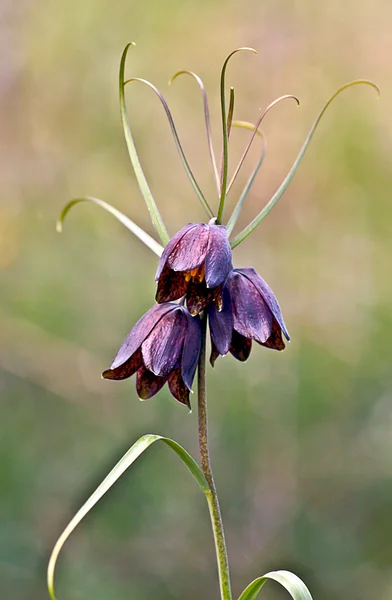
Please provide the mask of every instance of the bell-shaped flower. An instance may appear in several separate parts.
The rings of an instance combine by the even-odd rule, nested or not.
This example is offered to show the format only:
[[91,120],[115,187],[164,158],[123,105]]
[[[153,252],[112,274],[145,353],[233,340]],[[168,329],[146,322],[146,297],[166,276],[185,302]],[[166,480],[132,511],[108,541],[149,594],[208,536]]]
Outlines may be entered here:
[[277,350],[283,350],[285,346],[282,335],[288,340],[290,340],[277,299],[270,288],[252,267],[232,270],[222,291],[222,305],[218,308],[214,302],[209,304],[208,310],[212,349],[210,361],[213,365],[218,355],[225,355],[230,351],[233,356],[239,360],[244,361],[249,357],[253,340],[266,347]]
[[160,259],[155,279],[158,283],[156,297],[158,303],[168,302],[182,297],[186,295],[188,308],[193,315],[197,314],[205,308],[212,297],[211,291],[223,284],[232,268],[232,252],[225,227],[210,221],[210,224],[200,223],[189,223],[178,232],[169,242],[165,248]]
[[199,318],[193,318],[185,307],[174,303],[165,303],[152,307],[136,324],[126,338],[110,368],[102,373],[102,378],[116,380],[122,380],[130,377],[136,373],[136,387],[139,398],[144,400],[154,396],[163,386],[167,381],[171,393],[176,400],[190,407],[189,395],[197,366],[201,344],[201,327]]

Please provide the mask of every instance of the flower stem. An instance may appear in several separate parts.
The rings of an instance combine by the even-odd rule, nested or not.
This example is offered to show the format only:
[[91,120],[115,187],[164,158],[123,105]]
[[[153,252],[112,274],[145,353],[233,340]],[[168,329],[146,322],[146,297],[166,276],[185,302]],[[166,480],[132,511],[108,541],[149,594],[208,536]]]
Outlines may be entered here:
[[201,468],[210,488],[210,493],[207,494],[207,500],[209,508],[215,543],[219,575],[221,600],[232,600],[228,560],[221,513],[209,456],[208,437],[207,400],[206,377],[206,328],[207,316],[202,317],[202,342],[198,366],[198,418],[199,440],[199,448],[201,463]]

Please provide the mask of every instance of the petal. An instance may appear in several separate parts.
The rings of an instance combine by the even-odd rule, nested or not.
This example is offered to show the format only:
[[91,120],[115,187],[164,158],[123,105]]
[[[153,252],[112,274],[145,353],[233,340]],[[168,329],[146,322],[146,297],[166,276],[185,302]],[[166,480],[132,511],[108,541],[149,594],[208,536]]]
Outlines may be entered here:
[[137,372],[136,387],[138,395],[141,400],[145,400],[150,398],[154,396],[163,386],[167,382],[167,377],[159,377],[155,375],[143,367],[141,367]]
[[181,369],[177,369],[171,373],[168,379],[169,390],[175,399],[189,408],[191,408],[189,397],[190,393],[188,388],[184,383],[181,376]]
[[167,313],[153,329],[141,347],[143,359],[145,367],[157,376],[167,376],[171,371],[179,366],[181,354],[187,329],[187,320],[182,307],[175,305],[175,309]]
[[179,241],[174,249],[168,257],[167,264],[175,271],[190,271],[201,265],[205,260],[209,238],[209,228],[205,223],[201,223],[196,226],[189,229]]
[[185,337],[181,362],[181,372],[183,381],[189,390],[191,390],[193,381],[199,358],[201,343],[201,326],[199,317],[193,317],[186,312],[187,323],[188,325]]
[[290,337],[287,331],[283,318],[279,304],[274,294],[268,285],[253,268],[247,268],[243,269],[238,269],[236,270],[249,279],[258,290],[261,295],[279,324],[287,340],[289,341]]
[[190,281],[187,288],[186,297],[188,311],[193,315],[197,315],[205,309],[209,303],[212,297],[211,290],[207,289],[204,279],[202,282],[198,282]]
[[205,264],[205,276],[207,287],[212,288],[216,287],[225,281],[232,267],[232,253],[225,226],[219,225],[209,225],[210,232]]
[[188,285],[183,272],[176,272],[170,269],[169,265],[166,265],[159,279],[157,288],[156,299],[158,303],[166,302],[178,299],[185,295]]
[[211,346],[210,363],[213,368],[214,366],[216,361],[220,354],[217,349],[213,341],[211,341]]
[[119,350],[110,368],[113,370],[122,365],[131,358],[131,357],[141,345],[153,328],[166,313],[173,309],[176,306],[172,304],[163,304],[154,306],[142,316],[129,333]]
[[270,336],[267,341],[262,344],[264,346],[276,350],[281,351],[285,349],[285,344],[282,338],[282,330],[279,323],[274,319],[272,332]]
[[243,336],[235,331],[233,331],[233,335],[230,347],[230,351],[233,356],[238,360],[244,362],[248,359],[251,351],[252,340]]
[[224,355],[229,352],[233,329],[233,316],[229,292],[225,286],[222,291],[222,311],[218,310],[214,303],[210,303],[208,310],[209,324],[212,343],[213,343],[218,354]]
[[239,333],[248,338],[254,339],[263,344],[270,336],[272,330],[273,316],[269,308],[253,283],[245,276],[236,270],[230,276],[228,283],[233,310],[234,322],[234,329]]
[[193,228],[198,226],[194,223],[189,223],[181,229],[168,243],[165,248],[160,258],[155,278],[155,281],[158,281],[159,278],[167,261],[168,258],[175,248],[176,246],[181,240],[185,234]]
[[141,351],[139,348],[127,361],[116,368],[112,369],[112,368],[105,370],[102,374],[102,378],[106,379],[115,380],[123,380],[132,376],[143,364]]

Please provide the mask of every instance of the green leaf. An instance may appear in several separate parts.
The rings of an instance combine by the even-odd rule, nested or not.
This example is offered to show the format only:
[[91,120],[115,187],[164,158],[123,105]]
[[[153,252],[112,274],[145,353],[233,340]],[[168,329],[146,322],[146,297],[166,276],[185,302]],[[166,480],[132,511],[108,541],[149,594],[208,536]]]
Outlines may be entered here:
[[223,165],[221,181],[221,192],[217,218],[218,223],[221,223],[227,191],[228,165],[228,143],[229,139],[227,125],[226,105],[225,88],[226,69],[230,58],[239,52],[245,51],[257,54],[255,49],[246,47],[242,47],[231,52],[224,62],[221,72],[220,87],[221,108],[222,128],[223,147],[222,156],[222,165]]
[[213,218],[214,216],[212,211],[203,193],[194,176],[186,157],[177,132],[171,112],[166,101],[160,91],[149,81],[141,78],[134,77],[129,79],[124,82],[124,86],[133,82],[140,82],[151,88],[157,95],[165,111],[176,147],[185,170],[188,177],[199,199],[209,218]]
[[[259,171],[264,159],[266,150],[266,142],[265,137],[262,131],[258,129],[251,123],[244,121],[234,121],[232,126],[253,130],[261,137],[262,145],[261,151],[259,159],[250,176],[244,188],[232,214],[227,224],[226,229],[229,237],[236,223],[246,198],[250,190],[258,172]],[[241,160],[233,176],[228,188],[229,190],[242,164]],[[246,156],[247,149],[244,154]]]
[[284,587],[289,593],[294,600],[312,600],[312,597],[308,589],[301,579],[289,571],[281,570],[279,571],[273,571],[268,573],[263,576],[256,579],[248,585],[239,598],[239,600],[256,600],[257,596],[262,588],[268,580],[274,580]]
[[126,45],[121,58],[119,74],[119,87],[120,107],[121,119],[125,138],[129,154],[138,184],[143,196],[150,214],[151,219],[161,241],[164,246],[168,243],[169,237],[166,229],[148,184],[142,168],[140,162],[133,139],[128,119],[125,98],[125,86],[124,82],[125,78],[125,64],[128,51],[130,47],[136,44],[132,42]]
[[169,81],[170,86],[174,80],[181,75],[185,74],[189,75],[194,78],[199,86],[202,93],[204,110],[205,122],[207,139],[211,163],[212,165],[215,182],[218,194],[220,194],[220,184],[219,175],[217,167],[215,153],[213,143],[211,125],[210,114],[207,95],[205,87],[203,82],[199,76],[195,73],[191,71],[187,70],[182,70],[175,73]]
[[359,84],[364,84],[373,87],[380,95],[380,91],[377,85],[370,81],[364,80],[356,80],[346,84],[336,91],[324,106],[315,121],[302,147],[289,172],[284,180],[268,203],[245,229],[237,235],[231,243],[231,247],[234,248],[247,238],[270,212],[286,190],[299,166],[313,136],[324,114],[335,98],[347,89]]
[[83,202],[90,202],[99,206],[111,214],[159,257],[160,257],[163,251],[163,247],[146,232],[120,211],[111,205],[97,198],[91,197],[83,197],[81,198],[74,199],[65,205],[59,217],[56,225],[56,229],[58,232],[62,232],[64,219],[73,206]]
[[179,457],[191,473],[202,490],[208,497],[210,494],[210,488],[200,468],[196,462],[185,449],[176,442],[168,438],[152,434],[148,434],[143,436],[129,449],[72,519],[58,539],[53,550],[49,561],[47,573],[47,583],[50,596],[52,600],[56,600],[54,588],[54,577],[56,564],[60,551],[70,535],[81,521],[105,494],[146,449],[157,441],[161,441],[171,448]]

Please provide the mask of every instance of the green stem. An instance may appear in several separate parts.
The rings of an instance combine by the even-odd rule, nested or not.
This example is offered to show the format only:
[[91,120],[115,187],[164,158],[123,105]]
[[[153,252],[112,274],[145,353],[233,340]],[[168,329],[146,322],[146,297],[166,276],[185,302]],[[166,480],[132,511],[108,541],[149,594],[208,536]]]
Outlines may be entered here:
[[208,437],[207,400],[206,377],[206,314],[202,319],[202,343],[198,366],[198,415],[199,437],[199,449],[201,461],[201,468],[210,488],[210,492],[206,493],[214,536],[218,567],[219,575],[221,600],[232,600],[228,560],[221,513],[209,456]]

